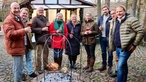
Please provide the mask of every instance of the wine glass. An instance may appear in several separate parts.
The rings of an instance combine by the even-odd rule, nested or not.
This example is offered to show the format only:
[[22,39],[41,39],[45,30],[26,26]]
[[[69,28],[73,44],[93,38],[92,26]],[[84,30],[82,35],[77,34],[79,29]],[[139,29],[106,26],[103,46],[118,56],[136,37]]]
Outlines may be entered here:
[[46,24],[46,27],[49,27],[50,23],[48,21]]
[[88,27],[87,26],[86,31],[89,31],[91,29]]
[[28,27],[32,27],[32,20],[30,20],[27,24]]
[[32,24],[30,23],[27,24],[28,27],[32,27]]

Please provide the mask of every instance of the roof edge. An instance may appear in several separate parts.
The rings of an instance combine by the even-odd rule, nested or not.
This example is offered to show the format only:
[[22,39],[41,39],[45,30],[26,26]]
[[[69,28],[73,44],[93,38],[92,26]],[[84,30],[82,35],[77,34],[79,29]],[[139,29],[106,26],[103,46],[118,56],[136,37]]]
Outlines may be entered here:
[[75,0],[81,2],[86,5],[95,6],[97,5],[90,2],[83,0]]

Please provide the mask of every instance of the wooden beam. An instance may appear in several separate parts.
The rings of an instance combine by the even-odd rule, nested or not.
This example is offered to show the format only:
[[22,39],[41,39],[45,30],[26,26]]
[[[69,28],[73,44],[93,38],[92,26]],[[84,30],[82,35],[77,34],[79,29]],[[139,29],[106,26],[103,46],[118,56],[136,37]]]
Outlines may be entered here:
[[67,22],[67,9],[65,9],[65,22]]
[[46,13],[46,14],[47,20],[49,15],[48,13],[48,9],[45,9]]
[[59,13],[61,10],[62,9],[57,9],[57,13]]
[[79,15],[80,17],[80,21],[82,25],[83,22],[83,8],[80,8]]
[[70,5],[72,1],[73,0],[70,0]]
[[[53,6],[53,5],[72,5],[72,6],[78,6],[78,5],[81,5],[81,4],[59,4],[58,2],[57,4],[41,4],[41,3],[34,3],[30,5],[52,5]],[[85,6],[91,6],[91,5],[85,5]],[[83,5],[83,4],[82,4]]]
[[43,4],[45,4],[45,0],[43,0]]

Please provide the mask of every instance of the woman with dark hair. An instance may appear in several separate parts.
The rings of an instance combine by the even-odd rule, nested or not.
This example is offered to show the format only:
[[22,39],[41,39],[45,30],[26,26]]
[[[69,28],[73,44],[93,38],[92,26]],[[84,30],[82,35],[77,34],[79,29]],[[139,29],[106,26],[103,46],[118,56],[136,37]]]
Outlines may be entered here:
[[77,15],[76,14],[72,14],[71,16],[71,20],[67,23],[68,33],[69,33],[68,40],[70,42],[67,42],[66,51],[66,55],[67,53],[70,63],[70,68],[76,69],[75,63],[76,65],[77,55],[81,54],[80,53],[80,42],[81,38],[80,33],[81,29],[81,25],[77,20]]

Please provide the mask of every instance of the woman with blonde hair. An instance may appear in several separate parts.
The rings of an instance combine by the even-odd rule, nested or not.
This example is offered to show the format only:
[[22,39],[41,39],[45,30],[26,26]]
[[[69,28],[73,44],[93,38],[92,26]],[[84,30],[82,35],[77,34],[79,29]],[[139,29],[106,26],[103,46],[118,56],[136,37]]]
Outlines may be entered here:
[[[37,77],[37,76],[33,70],[32,63],[32,61],[31,57],[32,59],[32,54],[31,49],[33,48],[29,37],[29,34],[26,34],[24,38],[25,40],[25,48],[26,50],[25,51],[26,55],[25,53],[26,65],[29,76],[35,78],[33,77]],[[27,25],[28,18],[29,14],[28,16],[29,12],[28,8],[22,8],[20,11],[20,16],[22,21],[25,26],[27,26],[26,23]],[[26,79],[26,77],[24,67],[24,62],[23,64],[22,76],[22,80],[25,81]]]
[[71,20],[67,23],[68,33],[69,33],[68,40],[70,42],[67,42],[66,51],[66,55],[67,53],[70,63],[70,68],[76,69],[75,63],[76,65],[77,55],[81,54],[80,53],[80,45],[81,37],[80,33],[81,29],[81,24],[78,20],[77,22],[77,15],[76,14],[72,14],[71,16]]
[[62,13],[57,13],[56,18],[50,25],[49,32],[52,36],[52,41],[51,48],[55,49],[54,50],[54,62],[56,62],[59,66],[59,68],[61,68],[62,58],[63,49],[65,48],[65,43],[66,39],[63,37],[67,37],[68,36],[68,32],[66,23],[63,21],[63,17]]
[[95,53],[96,39],[96,35],[98,34],[98,30],[97,25],[92,18],[92,17],[91,13],[86,13],[85,15],[85,19],[83,23],[81,28],[82,42],[84,46],[87,53],[87,66],[82,69],[88,70],[86,71],[88,72],[92,72],[93,70],[93,68],[95,60]]

